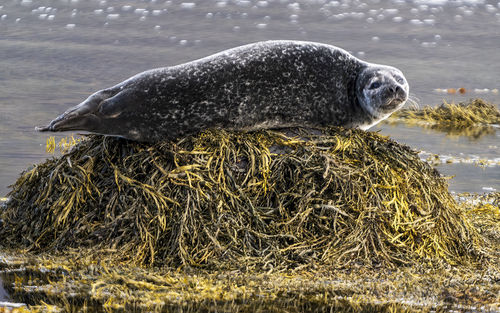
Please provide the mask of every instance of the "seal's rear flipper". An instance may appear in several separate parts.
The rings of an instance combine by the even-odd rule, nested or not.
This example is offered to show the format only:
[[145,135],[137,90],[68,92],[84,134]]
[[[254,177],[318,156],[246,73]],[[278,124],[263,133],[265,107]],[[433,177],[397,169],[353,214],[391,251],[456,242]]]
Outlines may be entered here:
[[45,126],[39,126],[35,127],[35,130],[39,132],[44,132],[49,131],[51,130],[49,125]]
[[92,131],[99,129],[99,125],[101,125],[101,119],[96,115],[102,115],[98,112],[100,104],[111,96],[115,95],[117,91],[113,89],[105,89],[107,90],[102,90],[95,93],[78,105],[68,110],[50,122],[48,126],[35,127],[35,130],[42,132],[51,131],[55,132],[62,131],[71,131],[75,130]]
[[53,120],[49,125],[40,127],[35,127],[36,130],[42,132],[50,131],[54,132],[67,131],[73,131],[77,130],[86,131],[95,131],[101,123],[101,119],[93,114],[80,115],[70,114],[65,113]]

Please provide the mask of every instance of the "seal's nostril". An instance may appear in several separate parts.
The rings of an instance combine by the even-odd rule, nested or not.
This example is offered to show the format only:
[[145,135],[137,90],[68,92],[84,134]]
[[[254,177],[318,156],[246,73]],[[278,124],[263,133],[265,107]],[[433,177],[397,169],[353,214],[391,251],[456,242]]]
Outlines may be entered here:
[[402,92],[402,88],[399,86],[396,87],[396,92],[398,93]]

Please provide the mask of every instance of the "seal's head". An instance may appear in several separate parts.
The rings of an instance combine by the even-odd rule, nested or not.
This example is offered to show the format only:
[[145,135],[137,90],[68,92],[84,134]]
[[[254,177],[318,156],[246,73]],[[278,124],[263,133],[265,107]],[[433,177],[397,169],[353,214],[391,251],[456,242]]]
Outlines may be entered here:
[[409,86],[402,72],[394,67],[375,65],[371,65],[364,68],[358,76],[356,82],[356,95],[361,106],[365,111],[371,115],[372,120],[366,125],[359,128],[365,129],[388,117],[393,112],[401,108],[405,103],[408,98],[409,90]]

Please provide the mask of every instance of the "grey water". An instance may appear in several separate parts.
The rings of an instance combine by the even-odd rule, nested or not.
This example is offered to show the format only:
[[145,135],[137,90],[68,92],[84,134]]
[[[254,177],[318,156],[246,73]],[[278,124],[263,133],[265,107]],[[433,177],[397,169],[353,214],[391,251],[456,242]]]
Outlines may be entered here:
[[[500,2],[481,0],[415,0],[411,1],[353,0],[328,1],[324,0],[219,0],[215,1],[175,0],[1,0],[0,5],[0,197],[5,195],[22,170],[49,157],[45,150],[45,142],[49,135],[35,132],[33,126],[42,125],[97,90],[113,85],[137,73],[148,69],[179,64],[239,45],[268,39],[286,39],[316,41],[336,45],[369,62],[393,65],[401,69],[409,81],[412,96],[421,105],[436,105],[444,101],[462,101],[479,96],[499,105],[500,97]],[[473,141],[462,137],[451,138],[437,132],[427,131],[417,127],[391,126],[382,124],[372,128],[418,150],[457,157],[494,160],[500,157],[500,131]],[[500,190],[500,165],[483,168],[470,164],[442,164],[437,168],[446,176],[455,176],[450,181],[450,190],[477,192]],[[449,95],[441,90],[465,87],[466,94]]]
[[[7,292],[5,291],[1,277],[0,278],[0,303],[5,301],[9,300],[9,297]],[[1,304],[0,306],[1,308]]]

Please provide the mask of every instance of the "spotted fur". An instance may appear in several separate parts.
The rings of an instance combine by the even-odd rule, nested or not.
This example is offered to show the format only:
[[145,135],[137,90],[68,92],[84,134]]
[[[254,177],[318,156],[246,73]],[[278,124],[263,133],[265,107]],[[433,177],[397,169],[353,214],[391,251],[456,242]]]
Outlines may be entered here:
[[46,131],[81,130],[128,138],[133,140],[153,142],[168,139],[173,139],[208,128],[244,129],[273,128],[300,126],[313,127],[330,125],[367,128],[403,105],[408,96],[408,85],[402,73],[393,67],[377,65],[361,61],[340,48],[320,43],[292,41],[266,41],[238,47],[181,65],[150,70],[136,75],[115,86],[97,92],[76,107],[70,109],[52,121],[49,125],[37,130]]

